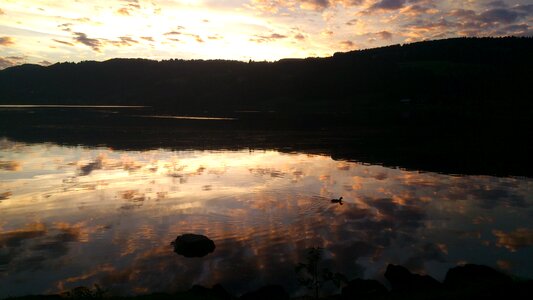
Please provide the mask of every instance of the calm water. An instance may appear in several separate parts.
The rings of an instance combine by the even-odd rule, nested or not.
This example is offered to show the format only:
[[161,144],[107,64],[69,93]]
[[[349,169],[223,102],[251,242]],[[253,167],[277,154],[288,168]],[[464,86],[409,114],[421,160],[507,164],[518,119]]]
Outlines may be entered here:
[[[504,178],[485,176],[456,176],[408,171],[358,163],[335,161],[329,157],[296,153],[289,154],[272,151],[116,151],[105,148],[66,147],[49,144],[23,144],[3,139],[0,143],[0,297],[62,291],[79,286],[90,286],[97,283],[114,294],[122,295],[183,290],[194,284],[209,286],[220,283],[232,293],[238,294],[271,283],[282,284],[295,295],[305,294],[307,290],[298,285],[294,265],[305,260],[305,249],[318,246],[325,248],[322,266],[351,278],[358,276],[380,279],[388,263],[402,264],[414,271],[427,273],[442,281],[447,268],[466,262],[489,265],[519,276],[533,277],[533,180],[526,178]],[[170,243],[178,235],[189,232],[206,235],[215,241],[216,250],[204,258],[185,258],[174,253]],[[329,200],[343,195],[344,205],[334,204]]]

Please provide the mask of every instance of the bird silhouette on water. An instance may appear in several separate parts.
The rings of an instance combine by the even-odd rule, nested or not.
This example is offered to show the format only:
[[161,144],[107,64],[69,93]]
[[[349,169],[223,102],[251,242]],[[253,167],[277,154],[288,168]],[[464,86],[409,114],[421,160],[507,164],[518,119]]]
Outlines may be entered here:
[[343,205],[342,199],[344,198],[342,197],[341,197],[337,199],[331,199],[331,203],[337,203],[341,205]]

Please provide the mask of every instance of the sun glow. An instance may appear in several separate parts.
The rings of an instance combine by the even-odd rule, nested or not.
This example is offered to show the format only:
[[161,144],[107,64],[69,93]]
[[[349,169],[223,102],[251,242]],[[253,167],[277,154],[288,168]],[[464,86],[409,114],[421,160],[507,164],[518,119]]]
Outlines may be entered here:
[[532,30],[527,21],[532,15],[527,11],[526,0],[519,0],[496,9],[480,1],[469,1],[468,8],[470,12],[467,17],[463,7],[457,7],[456,1],[424,1],[414,4],[400,0],[394,8],[382,0],[354,1],[333,0],[327,1],[274,1],[252,0],[212,1],[188,0],[174,1],[120,0],[70,1],[65,0],[47,1],[30,0],[26,1],[5,0],[0,3],[0,69],[23,63],[35,63],[46,64],[61,61],[103,60],[118,57],[137,57],[157,59],[168,59],[172,58],[193,59],[275,60],[279,59],[315,56],[327,56],[336,52],[430,39],[451,37],[459,35],[477,36],[526,35]]

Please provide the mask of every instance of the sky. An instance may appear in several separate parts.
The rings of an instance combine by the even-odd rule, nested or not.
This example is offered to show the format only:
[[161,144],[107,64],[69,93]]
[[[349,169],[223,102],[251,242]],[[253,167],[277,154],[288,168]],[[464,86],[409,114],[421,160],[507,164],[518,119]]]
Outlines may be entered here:
[[118,57],[128,58],[171,59],[199,59],[264,60],[272,61],[284,58],[324,57],[339,52],[426,40],[468,36],[532,36],[533,6],[532,0],[328,0],[231,0],[225,1],[203,0],[55,0],[0,0],[0,69],[25,63],[47,65],[63,61],[75,62],[89,60],[100,61]]

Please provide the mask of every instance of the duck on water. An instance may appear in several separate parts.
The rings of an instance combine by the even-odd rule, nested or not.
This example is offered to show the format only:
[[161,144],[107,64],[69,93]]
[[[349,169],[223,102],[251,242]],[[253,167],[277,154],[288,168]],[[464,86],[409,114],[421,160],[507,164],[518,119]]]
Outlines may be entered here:
[[331,199],[331,203],[339,203],[341,206],[343,203],[342,201],[343,197],[341,197],[337,199]]

